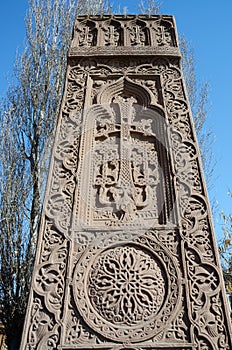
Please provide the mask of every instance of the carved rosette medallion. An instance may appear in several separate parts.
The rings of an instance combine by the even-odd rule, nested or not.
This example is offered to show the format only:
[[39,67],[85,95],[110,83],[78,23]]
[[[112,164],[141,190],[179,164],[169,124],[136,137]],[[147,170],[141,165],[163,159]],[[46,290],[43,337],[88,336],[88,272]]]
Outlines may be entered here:
[[[141,237],[136,243],[123,243],[109,246],[105,248],[96,248],[88,249],[77,265],[74,274],[74,285],[73,292],[76,305],[85,322],[95,331],[110,340],[121,342],[135,342],[145,340],[154,336],[170,323],[180,302],[181,288],[178,282],[178,274],[176,266],[169,253],[161,244],[147,238]],[[86,273],[87,265],[89,271]]]
[[165,277],[162,272],[162,268],[152,256],[143,250],[129,246],[124,247],[118,247],[109,249],[101,254],[95,262],[89,275],[89,298],[96,311],[105,319],[116,324],[127,325],[135,325],[157,314],[162,306],[166,296],[165,285]]

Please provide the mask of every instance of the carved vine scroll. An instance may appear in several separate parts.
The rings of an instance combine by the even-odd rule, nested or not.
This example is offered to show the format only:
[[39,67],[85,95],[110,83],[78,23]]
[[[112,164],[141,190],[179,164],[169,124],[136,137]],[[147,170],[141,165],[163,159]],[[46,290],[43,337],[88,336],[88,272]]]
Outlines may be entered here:
[[[142,16],[127,16],[78,18],[75,24],[74,33],[68,64],[66,83],[51,163],[47,189],[42,217],[33,279],[21,350],[73,349],[144,350],[150,349],[205,350],[230,350],[232,346],[230,321],[226,307],[225,293],[212,226],[198,148],[190,111],[185,92],[177,45],[174,21],[170,16]],[[125,59],[129,47],[130,55]],[[81,57],[76,57],[78,49]]]

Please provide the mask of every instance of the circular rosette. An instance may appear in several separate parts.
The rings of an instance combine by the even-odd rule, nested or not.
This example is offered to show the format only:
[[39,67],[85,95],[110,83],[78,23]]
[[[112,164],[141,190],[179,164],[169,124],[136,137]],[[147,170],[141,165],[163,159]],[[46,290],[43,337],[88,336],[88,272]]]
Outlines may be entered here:
[[169,253],[165,251],[164,247],[157,243],[153,242],[147,238],[145,243],[144,238],[136,243],[127,243],[119,245],[112,245],[102,249],[92,248],[85,253],[77,264],[74,275],[74,297],[78,310],[87,324],[98,333],[109,339],[120,342],[128,341],[133,342],[141,341],[149,338],[155,335],[163,329],[175,314],[175,311],[178,306],[180,295],[177,270],[173,261]]
[[88,281],[88,296],[93,308],[106,320],[116,325],[129,326],[138,325],[141,321],[145,321],[158,313],[164,302],[166,294],[166,277],[162,271],[162,267],[158,261],[147,252],[132,246],[114,247],[103,252],[95,261],[89,274]]

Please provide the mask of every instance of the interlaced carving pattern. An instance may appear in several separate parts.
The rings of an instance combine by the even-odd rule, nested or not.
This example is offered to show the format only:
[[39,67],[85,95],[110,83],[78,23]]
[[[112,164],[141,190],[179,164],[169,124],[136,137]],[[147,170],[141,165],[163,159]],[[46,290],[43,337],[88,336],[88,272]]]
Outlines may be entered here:
[[[159,342],[168,349],[179,341],[179,349],[183,349],[210,350],[231,350],[230,327],[223,301],[222,279],[217,262],[215,244],[212,237],[208,206],[198,158],[198,152],[187,101],[178,57],[171,57],[166,49],[176,45],[173,27],[161,19],[153,32],[136,19],[123,29],[127,34],[123,34],[120,20],[116,23],[107,18],[104,29],[95,28],[94,20],[88,22],[88,30],[78,25],[76,35],[80,35],[80,50],[89,49],[87,56],[97,52],[112,52],[125,54],[124,47],[116,47],[124,40],[133,47],[134,56],[127,59],[112,57],[69,59],[66,89],[64,95],[51,167],[39,237],[35,271],[25,331],[26,335],[22,349],[47,349],[67,348],[74,349],[101,348],[100,343],[109,342],[103,348],[115,348],[114,342],[139,342],[135,349],[160,348]],[[115,230],[110,244],[114,246],[99,253],[97,248],[94,256],[94,248],[86,247],[70,236],[73,207],[81,209],[80,189],[77,185],[77,172],[82,173],[77,163],[84,151],[79,148],[80,139],[87,136],[80,133],[86,93],[89,105],[95,104],[104,88],[115,83],[123,76],[129,77],[130,81],[148,91],[155,107],[163,111],[168,127],[171,161],[169,173],[175,177],[175,193],[176,203],[179,208],[178,226],[169,221],[166,227],[152,227],[150,242],[138,236],[136,244],[129,243],[116,247],[117,235]],[[149,39],[154,42],[167,53],[169,57],[142,57],[150,47]],[[170,191],[164,199],[164,209],[172,200]],[[102,34],[104,45],[94,47]],[[132,42],[129,28],[135,28]],[[166,184],[170,182],[170,176],[165,175]],[[184,283],[180,277],[186,276],[188,283]],[[92,236],[97,237],[100,231],[96,231]],[[104,238],[110,232],[105,229]],[[151,342],[143,346],[143,340]],[[82,261],[79,252],[84,252]],[[167,219],[170,214],[170,210],[166,213]],[[83,234],[90,234],[83,229]],[[125,239],[129,232],[124,232]],[[64,306],[66,300],[69,307]]]
[[[86,79],[86,72],[103,75],[114,81],[110,76],[116,74],[138,74],[140,78],[135,81],[142,84],[141,75],[158,75],[162,84],[164,102],[166,106],[169,123],[172,127],[171,132],[172,150],[176,168],[177,188],[179,195],[179,203],[186,251],[187,271],[190,287],[189,291],[191,312],[193,316],[192,321],[195,327],[191,332],[191,336],[200,350],[207,344],[207,350],[213,349],[212,340],[207,339],[213,335],[218,349],[223,350],[229,350],[228,341],[224,336],[225,330],[224,315],[219,306],[220,285],[218,281],[217,288],[209,293],[208,289],[204,284],[200,287],[202,279],[197,282],[199,292],[195,294],[196,278],[191,272],[194,267],[198,273],[197,266],[206,262],[212,266],[203,270],[204,281],[208,280],[212,274],[218,277],[210,236],[209,223],[206,212],[206,206],[197,156],[196,147],[192,136],[190,119],[184,96],[178,64],[167,63],[164,59],[154,60],[152,64],[148,64],[141,59],[130,64],[126,64],[115,59],[105,60],[104,71],[97,63],[88,65],[88,64],[70,67],[70,81],[80,82],[78,96],[76,87],[72,88],[69,84],[63,105],[62,130],[55,154],[54,175],[49,197],[56,199],[48,202],[47,213],[55,223],[52,230],[57,226],[61,231],[66,232],[71,212],[71,206],[74,187],[74,177],[76,165],[78,132],[81,118],[78,112],[82,106],[80,102],[84,96],[84,92],[82,79]],[[143,314],[138,307],[138,302],[142,300],[142,294],[135,293],[130,301],[126,299],[126,293],[117,299],[117,287],[116,280],[111,279],[111,285],[115,287],[111,295],[101,291],[105,299],[100,310],[100,297],[90,296],[90,300],[95,300],[95,311],[109,321],[115,318],[116,324],[129,326],[135,325],[138,319],[148,317],[152,314],[158,313],[159,308],[149,304],[148,310],[144,307]],[[59,315],[58,304],[61,309],[64,292],[64,276],[49,282],[49,293],[46,298],[41,286],[35,286],[35,300],[42,298],[47,311],[43,311],[42,305],[31,320],[34,326],[30,328],[29,340],[32,344],[35,338],[41,339],[41,344],[47,344],[49,337],[41,334],[39,338],[35,334],[39,328],[38,324],[47,318],[45,334],[50,334],[50,338],[59,340],[57,327],[53,326],[46,314],[52,311],[57,319]],[[46,254],[47,266],[53,266],[54,272],[65,274],[65,269],[60,267],[64,260],[63,255],[54,253],[63,250],[63,254],[68,254],[67,248],[63,249],[64,243],[63,239],[57,239],[50,252],[48,246],[42,246],[42,257]],[[84,329],[81,323],[76,323],[73,309],[66,309],[66,320],[72,329],[79,327],[76,335],[66,340],[70,343],[75,340],[81,343],[81,338],[77,334],[85,334],[84,341],[91,341],[92,335]],[[172,341],[179,339],[180,331],[174,322],[167,330],[162,332],[162,337],[156,337],[154,341],[162,339],[169,342],[168,334],[173,334]],[[116,298],[117,303],[123,305],[124,311],[121,315],[116,307],[110,313],[105,305],[112,305],[112,298]],[[59,299],[56,305],[51,304],[52,290],[56,290],[56,281],[58,281],[59,289]],[[128,306],[132,300],[137,316],[129,317]],[[188,327],[183,326],[181,339],[189,339]],[[101,288],[94,271],[91,276],[97,288]],[[196,263],[192,262],[188,251],[194,252],[197,257]],[[102,85],[106,84],[105,79],[94,92],[97,94]],[[64,208],[64,219],[59,214],[60,208]],[[37,273],[41,274],[46,273],[46,269],[38,269]],[[102,271],[101,260],[98,260],[98,268]],[[169,241],[164,244],[172,250],[173,244],[169,247]],[[67,140],[67,136],[70,132],[74,135]],[[48,237],[49,227],[44,234]],[[58,181],[61,173],[63,181]],[[128,284],[127,289],[132,288],[132,284]],[[37,281],[44,281],[40,276]],[[199,329],[199,319],[201,319],[201,326]],[[62,234],[57,230],[56,235]]]
[[142,321],[146,321],[149,317],[157,314],[165,299],[165,278],[160,267],[154,259],[148,253],[133,247],[119,247],[117,248],[108,250],[102,254],[93,267],[89,279],[89,295],[93,305],[97,311],[106,319],[116,324],[121,324],[132,325],[138,324]]

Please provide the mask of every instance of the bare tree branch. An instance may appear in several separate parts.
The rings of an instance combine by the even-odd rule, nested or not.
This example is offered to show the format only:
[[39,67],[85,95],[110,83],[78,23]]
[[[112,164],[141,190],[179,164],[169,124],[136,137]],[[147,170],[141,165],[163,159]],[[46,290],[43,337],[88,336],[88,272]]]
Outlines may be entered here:
[[214,137],[212,131],[207,124],[207,117],[209,110],[209,104],[208,100],[209,86],[208,82],[201,83],[197,78],[196,71],[195,72],[196,64],[193,50],[190,45],[183,36],[180,39],[180,45],[182,56],[182,67],[188,94],[189,101],[191,108],[195,125],[196,135],[197,133],[198,142],[201,154],[205,177],[208,189],[211,189],[213,182],[213,175],[216,161],[214,157],[212,148],[214,141]]
[[138,3],[138,8],[141,13],[150,15],[158,13],[162,5],[161,1],[155,0],[144,0],[146,1],[140,0],[139,5]]

